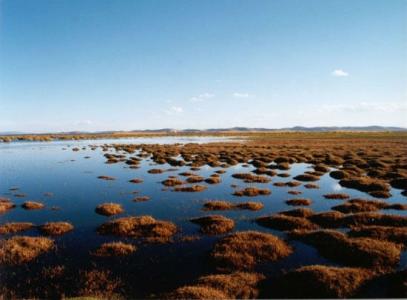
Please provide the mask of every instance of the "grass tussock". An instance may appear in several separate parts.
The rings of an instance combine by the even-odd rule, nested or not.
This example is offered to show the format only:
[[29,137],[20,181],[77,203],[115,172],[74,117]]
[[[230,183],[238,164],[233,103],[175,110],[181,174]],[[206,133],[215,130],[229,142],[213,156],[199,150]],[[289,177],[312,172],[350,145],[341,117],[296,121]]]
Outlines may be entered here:
[[169,178],[167,179],[163,181],[162,180],[162,184],[166,186],[170,186],[170,187],[184,184],[185,183],[181,180],[177,178]]
[[42,203],[33,201],[27,201],[22,204],[22,207],[27,210],[32,210],[41,209],[45,207],[46,206]]
[[377,211],[385,208],[389,205],[386,202],[374,200],[356,199],[352,199],[342,204],[332,207],[333,210],[339,211],[343,213],[347,213],[368,212]]
[[308,189],[319,189],[319,185],[311,183],[307,183],[309,184],[305,184],[304,187]]
[[357,227],[351,227],[351,229],[348,233],[349,236],[354,237],[367,237],[376,239],[381,240],[385,240],[390,241],[396,243],[404,244],[404,246],[407,246],[407,227],[401,227],[379,226],[361,226]]
[[386,226],[399,227],[403,227],[407,226],[407,216],[393,215],[387,214],[383,214],[372,212],[365,212],[361,213],[350,214],[343,217],[342,222],[347,227],[353,226],[370,225]]
[[373,278],[373,272],[366,269],[359,268],[339,267],[335,267],[320,265],[311,265],[296,269],[285,274],[273,283],[271,288],[274,289],[274,296],[286,298],[348,298],[354,296],[367,280]]
[[110,216],[123,213],[124,211],[124,210],[120,204],[114,203],[104,203],[99,205],[95,208],[95,212],[101,215],[108,216]]
[[133,200],[133,202],[144,202],[150,200],[150,197],[148,196],[138,196],[137,198],[136,196]]
[[99,226],[97,230],[100,234],[107,235],[123,236],[128,237],[137,238],[141,238],[148,242],[166,242],[170,241],[171,237],[175,234],[177,230],[176,225],[170,222],[157,220],[150,216],[141,216],[139,217],[126,217],[112,220]]
[[2,225],[0,225],[0,234],[11,234],[19,232],[28,230],[33,228],[34,226],[34,224],[29,222],[13,222],[9,223],[6,223]]
[[251,173],[236,173],[231,175],[233,176],[231,177],[244,180],[244,182],[249,183],[267,183],[271,181],[268,177],[260,175],[255,175]]
[[233,220],[220,215],[208,215],[210,216],[206,216],[198,218],[191,219],[191,222],[200,225],[200,230],[202,233],[212,235],[223,234],[230,231],[234,228],[235,224]]
[[313,215],[314,213],[311,209],[307,208],[296,208],[298,209],[294,209],[280,212],[277,214],[283,215],[297,217],[307,218]]
[[309,182],[317,181],[321,178],[319,176],[308,174],[301,174],[294,177],[295,180]]
[[48,238],[42,237],[16,236],[0,242],[0,263],[8,265],[18,265],[26,263],[31,261],[35,259],[40,255],[51,250],[54,246],[54,241]]
[[179,288],[167,295],[166,296],[165,298],[170,299],[230,299],[227,295],[220,291],[216,289],[209,287],[197,285],[197,286],[192,285],[190,286],[184,286]]
[[217,242],[211,254],[211,257],[219,270],[244,270],[253,268],[258,263],[268,261],[276,261],[285,257],[292,253],[292,248],[279,238],[271,234],[264,233],[253,231],[245,231],[232,234],[224,238]]
[[199,185],[193,185],[191,186],[175,187],[173,191],[178,192],[201,192],[206,190],[207,188],[207,186]]
[[139,178],[134,178],[128,181],[131,183],[138,184],[143,183],[143,180]]
[[49,222],[45,224],[40,226],[39,229],[43,234],[48,235],[62,235],[73,230],[74,226],[71,224],[67,222]]
[[236,209],[249,210],[255,211],[260,210],[264,207],[263,203],[251,201],[238,203],[233,203],[225,201],[218,200],[216,201],[210,201],[205,203],[204,206],[203,210],[213,211],[218,210],[232,210]]
[[303,241],[316,247],[322,255],[332,260],[347,264],[354,266],[373,268],[377,270],[388,270],[396,266],[399,262],[401,250],[401,246],[391,242],[379,240],[371,238],[349,238],[341,232],[330,230],[310,231],[300,230],[296,230],[290,233],[290,237]]
[[211,176],[211,177],[205,179],[205,182],[209,184],[217,184],[221,183],[221,181],[220,177]]
[[254,187],[247,187],[246,189],[240,190],[234,192],[233,195],[238,196],[245,196],[252,197],[262,195],[270,195],[271,193],[272,192],[268,189],[262,189]]
[[15,204],[12,202],[7,198],[0,198],[0,213],[4,213],[11,209],[15,207]]
[[299,198],[297,199],[291,199],[286,201],[287,206],[288,205],[295,206],[308,206],[312,204],[312,200],[310,199],[303,198]]
[[323,195],[324,197],[324,198],[328,199],[341,200],[346,200],[350,198],[351,197],[347,194],[343,193],[332,193]]
[[307,219],[302,217],[297,217],[286,215],[281,214],[277,214],[277,215],[261,217],[257,218],[256,221],[259,225],[270,228],[279,230],[286,231],[297,229],[304,229],[311,230],[316,229],[319,227]]
[[111,176],[101,175],[102,176],[98,176],[98,179],[110,181],[115,180],[116,178]]
[[103,244],[97,249],[93,252],[92,251],[92,255],[100,257],[112,257],[125,256],[129,255],[133,253],[137,250],[137,247],[131,244],[120,242],[108,242],[110,243],[105,243]]

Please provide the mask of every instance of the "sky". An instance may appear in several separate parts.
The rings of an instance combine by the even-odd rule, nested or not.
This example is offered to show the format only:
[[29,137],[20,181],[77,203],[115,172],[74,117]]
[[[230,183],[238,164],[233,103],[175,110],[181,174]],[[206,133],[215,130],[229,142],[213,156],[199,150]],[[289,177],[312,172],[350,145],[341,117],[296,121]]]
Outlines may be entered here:
[[375,125],[407,127],[407,0],[147,0],[128,1],[124,0],[0,0],[0,131],[35,132],[126,130],[173,128],[177,129],[194,128],[200,129],[241,126],[275,128],[295,126],[360,126]]

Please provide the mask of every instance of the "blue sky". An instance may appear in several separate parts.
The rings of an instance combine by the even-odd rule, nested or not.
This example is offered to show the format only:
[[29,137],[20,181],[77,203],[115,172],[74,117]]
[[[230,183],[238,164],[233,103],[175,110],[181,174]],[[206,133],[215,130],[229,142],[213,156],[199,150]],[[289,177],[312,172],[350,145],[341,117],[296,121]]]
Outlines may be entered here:
[[104,0],[1,0],[0,6],[0,131],[26,131],[35,132],[85,130],[126,130],[156,128],[207,128],[240,126],[276,128],[296,125],[311,126],[382,125],[407,126],[407,0],[339,0],[265,0],[209,0],[205,1],[189,0],[110,1]]

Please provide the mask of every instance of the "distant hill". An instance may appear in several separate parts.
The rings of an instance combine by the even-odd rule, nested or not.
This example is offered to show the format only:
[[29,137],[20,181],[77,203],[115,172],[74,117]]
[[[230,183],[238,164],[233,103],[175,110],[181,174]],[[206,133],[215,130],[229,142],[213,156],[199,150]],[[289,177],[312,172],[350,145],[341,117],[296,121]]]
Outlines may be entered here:
[[[185,133],[226,132],[269,132],[278,131],[299,132],[297,131],[306,132],[322,132],[345,131],[377,132],[394,131],[400,132],[401,131],[407,131],[407,128],[387,126],[345,126],[343,127],[331,126],[310,127],[298,126],[293,127],[279,128],[259,128],[243,127],[221,128],[199,129],[182,129],[180,130],[168,128],[156,129],[124,131],[101,131],[97,132],[75,131],[69,132],[47,133],[40,133],[43,134],[64,134],[68,135],[91,134],[116,134],[129,132],[136,133]],[[0,132],[0,136],[23,135],[32,134],[27,132],[13,132],[9,131],[7,132]],[[41,134],[33,134],[37,136]]]

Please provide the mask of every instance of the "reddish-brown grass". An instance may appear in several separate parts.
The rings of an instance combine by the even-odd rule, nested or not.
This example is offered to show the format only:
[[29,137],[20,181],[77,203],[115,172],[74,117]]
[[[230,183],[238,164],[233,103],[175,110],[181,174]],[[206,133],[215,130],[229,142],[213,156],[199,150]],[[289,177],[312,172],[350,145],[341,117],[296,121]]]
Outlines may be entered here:
[[19,265],[33,260],[42,254],[51,250],[54,246],[53,240],[43,237],[16,236],[6,240],[0,241],[0,263],[8,265]]
[[205,234],[208,234],[213,235],[222,234],[230,231],[234,228],[235,224],[233,220],[220,215],[208,215],[210,216],[206,216],[198,218],[191,219],[190,221],[197,224],[201,227],[200,231]]
[[267,261],[276,261],[289,255],[292,253],[292,248],[282,240],[271,234],[264,233],[253,231],[245,231],[232,234],[217,242],[211,254],[212,259],[216,263],[218,270],[243,270],[253,268],[257,263]]
[[131,254],[135,252],[137,249],[137,247],[131,244],[120,242],[108,242],[110,243],[105,243],[103,244],[97,249],[93,252],[92,251],[92,255],[102,257],[122,256],[126,256]]
[[104,203],[99,205],[98,205],[95,210],[96,213],[106,216],[110,216],[123,213],[124,211],[121,205],[122,204],[112,203]]
[[73,230],[74,229],[73,225],[67,222],[49,222],[45,224],[40,226],[39,228],[42,233],[48,235],[61,235]]
[[34,224],[33,223],[25,222],[12,222],[10,223],[6,223],[0,226],[0,234],[10,234],[28,230],[33,228],[34,226]]

